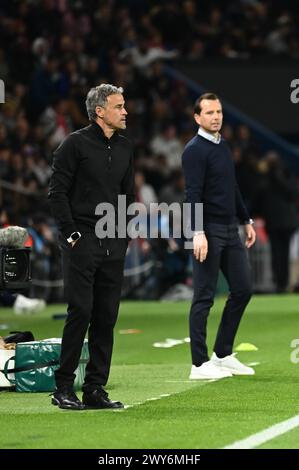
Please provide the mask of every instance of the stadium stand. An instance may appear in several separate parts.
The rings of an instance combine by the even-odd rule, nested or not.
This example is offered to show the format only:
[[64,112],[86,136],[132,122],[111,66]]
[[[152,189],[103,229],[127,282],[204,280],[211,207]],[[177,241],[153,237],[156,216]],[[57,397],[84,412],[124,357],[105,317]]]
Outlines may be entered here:
[[[55,0],[18,1],[2,0],[0,6],[0,77],[5,83],[5,103],[0,106],[0,191],[1,219],[5,225],[16,223],[29,228],[34,252],[36,271],[34,289],[48,301],[60,299],[62,294],[59,260],[55,240],[57,233],[47,205],[47,189],[51,168],[52,152],[68,133],[88,124],[84,103],[88,89],[102,82],[111,82],[124,87],[128,114],[127,136],[134,140],[136,150],[135,161],[139,177],[147,187],[147,203],[171,197],[183,202],[183,187],[179,184],[172,186],[180,180],[180,155],[185,144],[195,131],[192,119],[194,97],[201,89],[172,67],[173,61],[183,57],[192,63],[207,58],[214,60],[261,60],[270,56],[292,61],[299,60],[298,18],[291,1],[277,2],[268,0],[208,1],[174,1],[100,0],[80,1]],[[239,184],[253,216],[260,216],[267,221],[266,209],[259,205],[260,195],[264,188],[274,183],[270,150],[276,150],[280,176],[286,185],[297,184],[285,163],[298,154],[295,149],[227,103],[227,119],[222,133],[232,146]],[[147,288],[141,289],[140,296],[151,290],[151,297],[162,295],[161,284],[166,288],[175,283],[175,276],[161,280],[161,262],[171,272],[179,272],[180,283],[189,283],[189,263],[171,242],[158,247],[149,242],[145,245],[137,244],[127,262],[127,287],[124,292],[129,294],[134,286],[147,281]],[[288,278],[280,287],[269,274],[270,259],[267,233],[260,229],[259,248],[252,251],[256,287],[264,291],[288,288]],[[292,203],[295,208],[290,230],[292,236],[297,226],[297,187],[292,194]],[[287,201],[290,196],[282,192],[281,199]]]

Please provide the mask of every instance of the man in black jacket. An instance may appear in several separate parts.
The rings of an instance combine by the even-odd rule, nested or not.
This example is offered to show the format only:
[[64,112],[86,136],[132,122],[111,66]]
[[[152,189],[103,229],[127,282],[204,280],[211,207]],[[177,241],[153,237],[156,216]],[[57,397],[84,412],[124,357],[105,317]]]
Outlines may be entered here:
[[[193,268],[194,295],[190,313],[190,331],[192,362],[190,379],[218,379],[235,375],[253,375],[255,370],[241,363],[232,353],[234,339],[242,316],[251,296],[251,281],[247,256],[238,234],[238,222],[244,223],[247,236],[246,244],[249,249],[255,241],[255,232],[235,180],[235,172],[230,150],[226,142],[221,138],[220,131],[223,119],[221,102],[215,94],[207,93],[198,98],[195,105],[195,121],[200,126],[197,134],[185,147],[182,158],[187,200],[191,205],[191,229],[195,230],[193,240],[194,249]],[[206,328],[208,315],[214,300],[219,269],[221,269],[229,285],[230,294],[224,309],[211,360],[209,359],[206,341]],[[203,203],[203,226],[200,231],[195,227],[196,203]]]
[[[52,397],[52,403],[66,409],[101,408],[123,408],[122,402],[112,402],[103,388],[108,379],[113,345],[113,330],[117,319],[127,244],[127,238],[108,238],[97,238],[95,231],[96,220],[95,209],[99,203],[109,203],[114,207],[117,215],[117,203],[119,195],[126,195],[128,205],[134,201],[133,149],[131,143],[117,131],[126,128],[126,110],[122,89],[109,84],[103,84],[90,90],[87,96],[86,104],[90,125],[71,134],[65,139],[54,153],[53,168],[49,191],[49,199],[52,212],[60,230],[63,261],[63,270],[68,308],[68,314],[63,332],[60,365],[55,375],[57,387]],[[78,399],[73,390],[74,372],[78,365],[82,347],[87,330],[90,358],[86,368],[82,402]]]

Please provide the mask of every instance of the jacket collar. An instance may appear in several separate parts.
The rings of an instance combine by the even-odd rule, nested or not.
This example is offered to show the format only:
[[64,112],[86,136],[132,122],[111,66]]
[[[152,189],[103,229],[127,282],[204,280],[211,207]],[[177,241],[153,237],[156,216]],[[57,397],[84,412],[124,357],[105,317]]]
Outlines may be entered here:
[[90,126],[97,136],[98,137],[102,140],[106,142],[112,142],[118,139],[119,135],[117,131],[116,130],[110,139],[109,139],[106,137],[100,125],[99,125],[94,121],[92,121]]

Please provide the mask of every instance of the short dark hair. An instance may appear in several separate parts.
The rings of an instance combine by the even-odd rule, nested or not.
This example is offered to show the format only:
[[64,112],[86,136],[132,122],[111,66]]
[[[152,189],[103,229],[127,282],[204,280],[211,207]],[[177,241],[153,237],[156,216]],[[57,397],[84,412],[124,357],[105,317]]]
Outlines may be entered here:
[[208,92],[203,94],[195,101],[194,108],[194,113],[199,115],[201,111],[201,103],[204,99],[209,100],[218,100],[220,101],[218,96],[214,93]]

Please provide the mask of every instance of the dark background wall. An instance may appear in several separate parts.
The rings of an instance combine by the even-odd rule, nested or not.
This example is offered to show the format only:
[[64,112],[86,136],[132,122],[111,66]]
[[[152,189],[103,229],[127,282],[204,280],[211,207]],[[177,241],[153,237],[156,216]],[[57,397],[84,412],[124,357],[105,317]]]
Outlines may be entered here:
[[299,65],[295,63],[283,63],[257,64],[231,61],[212,63],[208,61],[202,61],[195,63],[181,61],[176,64],[177,68],[189,77],[210,91],[214,91],[231,104],[289,140],[299,144],[299,104],[293,104],[290,99],[292,89],[290,85],[292,80],[299,77]]

